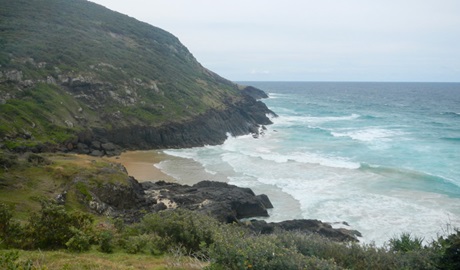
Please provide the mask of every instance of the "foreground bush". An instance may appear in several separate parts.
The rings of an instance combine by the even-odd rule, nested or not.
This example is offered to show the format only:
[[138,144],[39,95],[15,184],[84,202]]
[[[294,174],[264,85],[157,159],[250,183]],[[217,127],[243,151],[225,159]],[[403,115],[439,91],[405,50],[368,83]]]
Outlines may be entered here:
[[438,255],[434,249],[429,247],[405,252],[395,252],[388,248],[365,244],[353,243],[343,243],[335,242],[313,234],[309,235],[296,232],[279,232],[277,235],[285,245],[293,245],[297,251],[305,256],[334,261],[337,265],[346,269],[436,269]]
[[236,226],[226,225],[215,235],[214,243],[208,248],[209,256],[211,259],[211,264],[207,269],[304,269],[341,269],[331,260],[321,260],[315,257],[308,257],[298,252],[293,244],[284,242],[277,234],[267,235],[255,235]]
[[195,212],[177,209],[173,211],[163,211],[158,213],[146,215],[138,226],[139,229],[142,234],[153,234],[161,238],[156,240],[160,242],[157,246],[161,249],[179,247],[183,248],[186,253],[191,253],[199,251],[205,246],[208,246],[214,242],[214,236],[220,225],[214,218]]
[[405,252],[421,250],[423,247],[422,242],[423,244],[423,238],[414,237],[409,233],[402,233],[400,237],[395,237],[389,240],[389,246],[391,251],[396,252]]
[[6,247],[10,247],[30,249],[51,249],[68,248],[74,251],[84,251],[89,249],[92,236],[92,227],[93,219],[89,214],[77,212],[67,212],[63,206],[50,201],[44,200],[40,202],[42,207],[39,213],[32,213],[27,224],[23,226],[12,220],[12,208],[3,204],[0,205],[0,236]]
[[460,230],[456,228],[455,233],[451,234],[447,238],[442,237],[435,243],[437,247],[440,247],[441,251],[441,256],[439,265],[440,269],[453,270],[460,269]]
[[3,203],[0,203],[0,249],[2,246],[7,248],[12,247],[18,246],[21,238],[22,230],[20,224],[12,219],[13,215],[13,211],[14,207],[10,205],[7,205]]
[[[61,206],[47,201],[42,203],[42,211],[33,215],[27,224],[21,226],[12,219],[14,208],[0,203],[0,247],[11,247],[55,249],[65,248],[71,251],[80,252],[90,249],[92,245],[97,245],[100,251],[110,253],[116,250],[122,250],[130,254],[142,253],[156,255],[171,251],[175,255],[180,254],[207,262],[209,270],[226,269],[440,269],[460,269],[460,235],[459,231],[424,246],[420,238],[413,237],[409,234],[403,234],[390,240],[387,247],[379,247],[355,243],[338,243],[314,234],[279,231],[269,235],[259,235],[238,224],[221,224],[212,218],[195,212],[184,210],[172,210],[146,215],[139,224],[123,225],[118,218],[112,224],[104,223],[93,229],[93,219],[89,215],[76,212],[69,213]],[[3,265],[19,265],[14,253],[6,253],[1,259]]]
[[11,251],[1,252],[0,250],[0,269],[9,270],[44,270],[48,269],[44,266],[37,265],[31,260],[20,260],[18,251]]

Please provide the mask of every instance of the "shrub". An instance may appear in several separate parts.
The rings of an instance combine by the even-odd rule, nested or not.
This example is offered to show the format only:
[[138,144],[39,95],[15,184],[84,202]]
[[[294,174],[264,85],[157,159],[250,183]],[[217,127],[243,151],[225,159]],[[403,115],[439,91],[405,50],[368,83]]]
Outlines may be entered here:
[[284,246],[293,248],[303,255],[309,258],[315,258],[316,263],[321,263],[328,262],[328,265],[334,265],[348,269],[435,269],[436,254],[431,249],[423,249],[406,252],[394,252],[382,247],[381,249],[373,245],[353,243],[343,243],[335,242],[315,234],[305,234],[297,232],[276,232],[278,238]]
[[119,218],[117,218],[113,220],[113,226],[114,226],[118,233],[122,233],[124,231],[125,227],[126,227],[124,222],[123,219]]
[[211,259],[211,264],[207,269],[307,269],[339,269],[333,261],[321,260],[314,257],[308,257],[304,256],[295,249],[293,245],[287,244],[277,235],[254,235],[235,226],[227,225],[221,227],[221,230],[215,235],[214,242],[208,249],[209,256]]
[[0,246],[11,247],[16,247],[19,245],[19,241],[21,237],[22,232],[22,228],[18,222],[12,220],[13,214],[13,206],[7,205],[3,203],[0,203]]
[[439,244],[442,248],[442,253],[439,264],[439,268],[449,270],[460,269],[460,230],[456,228],[455,233],[450,235],[446,238],[441,237],[438,241]]
[[114,237],[113,233],[110,231],[103,231],[99,236],[99,250],[105,253],[112,253],[113,251],[114,245],[113,241]]
[[91,238],[89,235],[82,231],[74,227],[70,227],[70,231],[71,231],[73,235],[65,244],[70,251],[79,252],[81,252],[89,250],[91,246],[90,242]]
[[18,251],[8,251],[4,252],[0,252],[0,269],[11,270],[43,270],[47,269],[46,267],[38,266],[35,265],[33,261],[29,259],[27,260],[20,260]]
[[135,254],[143,252],[145,252],[152,239],[149,235],[143,234],[144,235],[131,236],[126,239],[123,246],[126,252],[131,254]]
[[395,237],[389,240],[389,246],[391,251],[396,252],[403,252],[403,253],[411,251],[420,250],[423,248],[423,238],[413,237],[412,237],[410,233],[402,233],[400,237]]
[[218,226],[219,226],[216,220],[208,216],[195,212],[177,209],[172,211],[163,211],[158,213],[146,215],[139,225],[139,229],[145,234],[154,234],[160,237],[165,241],[164,246],[176,247],[179,246],[185,249],[186,253],[199,251],[201,247],[210,245],[213,241],[213,235]]
[[[90,238],[92,234],[91,227],[93,219],[89,214],[76,212],[72,213],[67,212],[63,206],[50,201],[43,200],[41,202],[42,210],[38,213],[33,213],[29,219],[29,223],[26,227],[26,241],[23,246],[26,248],[42,248],[47,249],[62,248],[66,248],[69,241],[71,239],[75,236],[74,241],[81,243],[86,236],[81,235],[82,232]],[[75,244],[69,243],[70,247]]]

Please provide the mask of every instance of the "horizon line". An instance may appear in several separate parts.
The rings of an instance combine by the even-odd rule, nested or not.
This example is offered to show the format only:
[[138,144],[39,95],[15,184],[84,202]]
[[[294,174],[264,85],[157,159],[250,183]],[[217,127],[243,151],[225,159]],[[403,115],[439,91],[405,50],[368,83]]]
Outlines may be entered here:
[[336,80],[338,81],[329,80],[319,81],[321,80],[315,81],[317,80],[231,80],[229,81],[236,82],[308,82],[323,83],[327,82],[334,83],[460,83],[460,81],[351,81],[353,80],[348,81],[344,81]]

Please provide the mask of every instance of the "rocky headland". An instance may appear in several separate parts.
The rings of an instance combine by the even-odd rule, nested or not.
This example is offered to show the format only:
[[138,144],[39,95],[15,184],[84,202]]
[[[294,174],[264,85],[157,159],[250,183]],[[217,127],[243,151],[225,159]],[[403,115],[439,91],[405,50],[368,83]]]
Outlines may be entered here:
[[[152,213],[177,209],[185,209],[206,214],[223,223],[237,223],[252,230],[257,233],[267,234],[272,233],[276,230],[299,231],[308,234],[315,233],[336,241],[357,241],[361,234],[354,230],[341,228],[335,229],[330,224],[317,220],[305,219],[291,220],[275,223],[268,223],[262,219],[270,216],[267,210],[274,207],[266,194],[256,194],[249,188],[243,188],[225,183],[205,180],[190,186],[163,181],[151,182],[139,182],[130,176],[125,184],[108,184],[93,186],[87,190],[86,198],[92,198],[82,200],[92,212],[99,214],[122,219],[129,223],[137,222],[147,213]],[[59,202],[65,204],[67,190],[57,196]],[[76,179],[73,184],[77,185],[80,180]]]
[[[231,135],[236,136],[252,133],[256,139],[265,125],[271,124],[270,116],[276,116],[260,99],[269,97],[262,90],[234,83],[203,67],[177,38],[168,32],[90,2],[81,0],[67,1],[48,0],[40,1],[4,1],[0,15],[2,23],[2,35],[0,55],[0,163],[2,171],[0,185],[5,189],[18,190],[31,184],[40,185],[48,196],[59,194],[56,198],[63,204],[79,202],[84,204],[94,213],[123,218],[129,222],[137,221],[146,213],[181,208],[207,213],[222,222],[238,222],[242,219],[267,216],[272,204],[267,196],[254,194],[252,190],[223,183],[204,181],[191,186],[162,182],[141,183],[130,177],[117,165],[100,168],[96,163],[88,163],[82,173],[69,165],[47,163],[39,158],[41,154],[60,153],[84,154],[94,157],[119,155],[122,151],[131,150],[177,148],[222,144]],[[247,221],[247,226],[258,232],[265,233],[275,229],[295,229],[332,236],[340,240],[356,240],[355,233],[345,230],[337,230],[319,221],[292,221],[280,224]],[[42,166],[40,178],[24,176],[34,166]],[[34,157],[20,162],[23,156]]]

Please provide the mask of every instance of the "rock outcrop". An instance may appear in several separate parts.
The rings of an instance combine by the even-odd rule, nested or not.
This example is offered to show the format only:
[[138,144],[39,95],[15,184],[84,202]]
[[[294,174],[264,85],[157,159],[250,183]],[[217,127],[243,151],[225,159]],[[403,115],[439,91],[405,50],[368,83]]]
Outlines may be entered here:
[[211,110],[189,121],[178,123],[171,123],[156,127],[148,126],[133,126],[111,130],[98,129],[93,131],[95,137],[107,140],[116,144],[126,149],[151,149],[178,148],[193,147],[207,145],[215,145],[223,143],[227,138],[229,134],[236,136],[248,134],[253,132],[259,129],[260,125],[267,125],[272,123],[266,114],[276,115],[267,108],[265,104],[250,98],[246,98],[243,102],[230,107],[225,110]]
[[254,99],[248,96],[242,102],[235,104],[228,104],[228,108],[221,110],[213,109],[188,121],[167,123],[159,126],[139,125],[133,125],[111,129],[107,129],[100,127],[80,132],[77,138],[73,141],[69,142],[58,150],[66,152],[72,152],[80,154],[86,154],[94,156],[101,156],[105,155],[110,156],[118,155],[124,150],[130,149],[134,150],[149,149],[182,148],[221,144],[227,139],[229,135],[234,136],[244,135],[250,133],[258,135],[264,129],[261,127],[272,123],[268,115],[276,116],[276,114],[269,110],[263,102]]
[[309,234],[314,233],[318,234],[333,240],[341,242],[358,241],[357,237],[361,237],[362,236],[360,232],[355,230],[350,230],[343,228],[334,228],[329,224],[323,222],[319,220],[307,219],[300,219],[298,220],[290,220],[274,223],[268,223],[262,220],[251,220],[249,224],[250,228],[259,233],[266,234],[274,233],[275,229],[280,229],[288,231],[296,231]]
[[[360,232],[341,228],[335,229],[329,224],[316,220],[303,219],[299,220],[291,220],[275,223],[268,223],[263,220],[254,220],[239,222],[243,219],[269,216],[267,209],[273,208],[269,198],[265,194],[257,195],[249,188],[243,188],[221,182],[207,181],[202,181],[192,186],[162,181],[156,182],[138,182],[130,176],[125,184],[113,184],[109,183],[89,187],[89,183],[78,179],[74,180],[74,185],[85,183],[89,190],[81,196],[84,203],[95,213],[115,217],[121,217],[127,222],[137,222],[147,213],[153,213],[165,210],[184,209],[204,213],[224,223],[238,223],[245,224],[256,233],[269,234],[277,230],[296,231],[309,234],[315,233],[336,241],[346,242],[351,241],[358,241],[357,237],[361,236]],[[61,200],[65,199],[67,191],[57,197]]]
[[222,182],[202,181],[192,186],[182,185],[164,182],[145,182],[141,184],[148,199],[164,204],[166,208],[182,208],[202,212],[214,217],[219,221],[229,223],[238,221],[239,219],[253,217],[268,217],[267,209],[273,207],[267,196],[262,195],[256,196],[252,190],[248,188],[242,188]]
[[268,96],[263,90],[256,88],[252,86],[246,86],[241,90],[243,94],[247,95],[257,100],[261,99],[268,98]]

